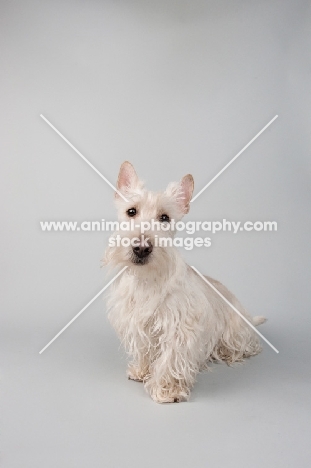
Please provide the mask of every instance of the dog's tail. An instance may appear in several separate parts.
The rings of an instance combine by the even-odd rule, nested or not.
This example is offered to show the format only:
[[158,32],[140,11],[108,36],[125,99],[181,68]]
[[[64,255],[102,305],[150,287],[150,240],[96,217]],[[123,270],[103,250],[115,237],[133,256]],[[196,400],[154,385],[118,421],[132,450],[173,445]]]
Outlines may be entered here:
[[254,316],[252,320],[253,321],[253,325],[257,326],[262,324],[266,322],[267,320],[268,319],[262,316]]

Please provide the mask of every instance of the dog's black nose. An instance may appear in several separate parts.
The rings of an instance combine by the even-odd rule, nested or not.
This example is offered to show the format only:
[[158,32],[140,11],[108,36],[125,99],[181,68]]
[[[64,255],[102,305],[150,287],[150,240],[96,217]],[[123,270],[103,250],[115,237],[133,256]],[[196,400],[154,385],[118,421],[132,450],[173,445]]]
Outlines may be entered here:
[[149,245],[141,245],[133,247],[133,251],[136,256],[141,259],[146,257],[152,252],[153,248],[152,244],[150,243],[147,244]]

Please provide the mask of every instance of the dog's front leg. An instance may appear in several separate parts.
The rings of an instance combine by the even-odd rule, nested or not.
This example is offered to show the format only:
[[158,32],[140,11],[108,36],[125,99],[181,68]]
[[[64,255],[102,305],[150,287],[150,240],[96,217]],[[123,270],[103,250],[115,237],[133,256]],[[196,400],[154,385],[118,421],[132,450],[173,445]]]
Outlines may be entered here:
[[152,364],[150,368],[150,378],[145,383],[145,388],[155,402],[162,403],[169,403],[187,401],[190,396],[190,392],[195,380],[195,375],[191,367],[191,363],[187,362],[187,358],[181,350],[176,351],[168,349],[159,356]]

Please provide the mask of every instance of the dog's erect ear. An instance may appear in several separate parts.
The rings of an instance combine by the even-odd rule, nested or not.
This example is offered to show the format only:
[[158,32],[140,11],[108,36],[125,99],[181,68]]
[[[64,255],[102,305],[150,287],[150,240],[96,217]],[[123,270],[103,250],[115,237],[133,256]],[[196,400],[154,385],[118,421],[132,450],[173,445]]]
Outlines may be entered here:
[[[132,164],[127,161],[124,161],[121,166],[118,177],[117,184],[117,188],[120,192],[125,193],[129,192],[137,186],[139,181],[138,177]],[[116,191],[115,197],[119,197],[118,193]]]
[[166,194],[175,198],[180,210],[184,214],[188,213],[190,208],[190,200],[191,200],[194,188],[194,181],[192,175],[188,174],[188,175],[184,176],[179,183],[175,183],[169,184],[166,190]]
[[184,176],[180,182],[180,189],[178,194],[177,201],[180,206],[185,214],[189,212],[190,207],[190,203],[192,196],[194,188],[194,180],[191,174],[187,174],[189,175]]

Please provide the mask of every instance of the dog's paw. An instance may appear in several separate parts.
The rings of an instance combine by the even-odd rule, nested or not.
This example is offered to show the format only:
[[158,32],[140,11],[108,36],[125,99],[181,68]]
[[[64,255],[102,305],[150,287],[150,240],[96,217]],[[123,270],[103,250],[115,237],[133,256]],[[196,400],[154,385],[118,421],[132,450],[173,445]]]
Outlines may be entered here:
[[154,401],[161,404],[168,403],[179,403],[185,401],[187,401],[187,398],[182,395],[177,395],[173,396],[166,396],[162,397],[162,395],[159,399],[159,397],[153,397],[153,401]]
[[177,403],[189,400],[190,394],[190,389],[184,388],[177,386],[173,387],[166,388],[158,387],[148,387],[148,391],[151,397],[155,402],[160,403]]
[[162,392],[161,389],[160,390],[153,394],[151,396],[153,400],[154,401],[158,403],[179,403],[184,401],[188,401],[189,397],[190,396],[183,393],[166,392],[166,391]]
[[138,368],[133,365],[129,365],[127,371],[127,375],[128,379],[133,380],[139,382],[143,382],[145,379],[147,375],[147,372],[142,370]]

